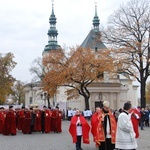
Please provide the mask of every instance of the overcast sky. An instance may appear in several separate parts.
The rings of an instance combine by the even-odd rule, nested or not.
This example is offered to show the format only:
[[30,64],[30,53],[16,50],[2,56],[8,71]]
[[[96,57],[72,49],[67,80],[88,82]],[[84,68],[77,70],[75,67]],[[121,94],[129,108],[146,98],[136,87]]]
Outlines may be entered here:
[[[51,0],[1,0],[0,3],[0,53],[6,53],[11,52],[14,54],[17,64],[15,68],[12,73],[15,78],[22,81],[26,82],[30,82],[33,77],[29,71],[29,70],[34,59],[38,57],[42,57],[42,53],[46,44],[48,43],[47,33],[50,26],[49,22],[49,18],[51,14],[52,8],[52,4]],[[81,44],[89,32],[92,27],[92,20],[94,16],[95,10],[95,0],[54,0],[54,12],[56,16],[57,20],[56,28],[57,28],[59,34],[58,37],[58,44],[63,47],[65,45],[69,47]],[[101,25],[101,26],[106,27],[108,19],[108,17],[112,14],[114,10],[118,9],[123,2],[122,0],[97,0],[97,10]]]

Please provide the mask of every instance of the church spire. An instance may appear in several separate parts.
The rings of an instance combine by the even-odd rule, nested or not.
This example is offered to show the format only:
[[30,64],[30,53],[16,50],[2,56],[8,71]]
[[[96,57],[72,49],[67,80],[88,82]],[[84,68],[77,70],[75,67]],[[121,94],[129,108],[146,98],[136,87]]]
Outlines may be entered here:
[[47,34],[48,36],[48,44],[45,46],[44,51],[45,53],[45,51],[56,50],[60,47],[59,46],[57,43],[57,38],[58,32],[56,28],[56,26],[57,20],[56,22],[57,18],[55,17],[54,10],[54,0],[52,0],[52,11],[49,19],[50,27]]
[[99,30],[99,23],[100,25],[99,21],[100,21],[98,16],[97,13],[97,3],[95,1],[95,15],[93,19],[93,23],[94,29]]

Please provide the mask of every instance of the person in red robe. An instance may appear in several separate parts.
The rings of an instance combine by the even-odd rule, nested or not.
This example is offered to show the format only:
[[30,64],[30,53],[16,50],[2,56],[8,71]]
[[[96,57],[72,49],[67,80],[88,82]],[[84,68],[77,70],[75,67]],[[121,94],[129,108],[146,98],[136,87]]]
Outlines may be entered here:
[[109,106],[109,102],[104,100],[102,109],[96,110],[98,111],[94,114],[93,115],[91,119],[92,130],[91,130],[94,140],[95,143],[98,148],[99,146],[99,150],[114,150],[115,148],[115,143],[116,127],[116,120],[114,116],[110,110]]
[[26,134],[30,134],[31,132],[30,123],[31,125],[31,111],[27,109],[25,111],[25,118],[23,122],[22,129],[22,133]]
[[4,125],[3,132],[4,135],[10,135],[8,134],[15,135],[16,135],[16,114],[13,110],[13,106],[9,106],[9,111],[7,112]]
[[82,117],[80,110],[76,110],[76,113],[71,119],[69,130],[70,133],[72,137],[73,141],[73,143],[76,143],[76,150],[82,150],[81,145],[81,140],[83,136],[83,143],[88,144],[89,144],[89,134],[90,128],[89,124],[88,124],[86,119],[85,119],[83,115]]
[[132,108],[130,112],[132,112],[131,119],[133,126],[133,127],[135,134],[135,138],[138,138],[139,136],[139,125],[140,117],[140,113],[138,109],[136,108]]
[[58,115],[56,119],[56,132],[58,133],[62,132],[62,111],[58,109],[60,108],[57,106],[56,109],[58,111]]
[[51,114],[49,108],[48,110],[46,106],[43,106],[43,110],[41,112],[41,127],[42,133],[49,133],[51,130]]
[[[133,127],[135,134],[135,138],[138,138],[139,136],[139,124],[141,113],[140,115],[140,110],[138,108],[134,107],[132,108],[131,109],[129,113],[131,114],[131,119]],[[129,101],[128,100],[128,104],[129,102],[132,106],[131,101]]]
[[93,136],[93,140],[96,144],[96,137],[97,135],[96,136],[97,132],[97,128],[96,127],[98,126],[99,120],[99,116],[101,112],[101,108],[100,107],[96,107],[96,110],[93,114],[91,118],[91,132]]
[[51,130],[51,115],[52,111],[50,109],[46,109],[45,112],[45,121],[44,119],[45,123],[45,133],[49,133]]
[[2,106],[0,109],[0,133],[3,133],[3,128],[5,120],[5,115],[4,108]]
[[22,106],[21,110],[18,111],[17,116],[18,117],[17,120],[17,128],[18,130],[22,130],[22,127],[24,123],[25,117],[25,108],[26,107]]
[[57,132],[57,119],[59,115],[59,113],[58,108],[57,110],[56,108],[52,110],[51,119],[51,131]]
[[36,113],[35,121],[34,128],[35,131],[39,131],[40,133],[41,129],[41,110],[36,110],[34,109]]

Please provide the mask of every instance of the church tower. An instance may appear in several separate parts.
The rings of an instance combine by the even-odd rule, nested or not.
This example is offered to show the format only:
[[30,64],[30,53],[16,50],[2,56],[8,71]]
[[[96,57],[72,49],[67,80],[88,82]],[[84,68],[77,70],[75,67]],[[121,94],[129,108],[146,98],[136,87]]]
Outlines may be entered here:
[[99,28],[100,22],[99,18],[97,14],[97,6],[95,3],[95,14],[93,18],[93,27],[85,39],[81,45],[81,47],[86,48],[90,48],[96,51],[100,49],[107,49],[106,47],[101,40],[101,34]]
[[45,47],[43,53],[43,55],[47,53],[51,50],[56,50],[60,48],[61,47],[57,44],[58,42],[57,41],[58,29],[57,31],[56,26],[57,20],[56,22],[57,18],[55,17],[54,10],[54,3],[52,0],[52,12],[49,19],[50,27],[47,34],[48,36],[48,43]]
[[100,25],[99,21],[100,22],[99,18],[97,14],[97,5],[95,5],[95,15],[93,19],[93,25],[95,32],[97,29],[97,33],[99,30],[99,23]]

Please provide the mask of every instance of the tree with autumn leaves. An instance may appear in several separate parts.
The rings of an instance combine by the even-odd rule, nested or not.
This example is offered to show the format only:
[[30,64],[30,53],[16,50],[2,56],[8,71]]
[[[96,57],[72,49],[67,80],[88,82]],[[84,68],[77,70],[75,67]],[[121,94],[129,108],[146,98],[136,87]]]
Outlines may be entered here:
[[17,80],[18,81],[15,81],[13,86],[12,87],[12,93],[11,93],[15,102],[16,102],[20,105],[23,104],[24,106],[25,102],[25,88],[24,90],[25,83],[21,81]]
[[102,32],[102,36],[107,44],[110,44],[111,48],[113,48],[115,53],[116,53],[116,59],[118,63],[118,70],[121,72],[125,73],[129,76],[135,78],[140,84],[141,108],[146,106],[146,82],[148,78],[150,75],[150,4],[149,0],[130,0],[127,4],[120,6],[120,8],[112,14],[108,20],[108,27]]
[[15,80],[11,74],[12,69],[15,67],[16,63],[13,59],[14,57],[15,56],[11,53],[3,54],[0,53],[0,104],[3,104],[5,101],[6,100],[6,96],[10,94],[12,91],[11,87],[13,86],[13,83]]
[[109,50],[100,50],[96,52],[95,51],[88,48],[77,47],[75,48],[71,48],[70,52],[68,53],[67,53],[63,50],[51,50],[50,53],[45,55],[43,59],[43,64],[45,69],[45,73],[44,77],[42,81],[45,92],[46,91],[52,96],[56,93],[58,92],[60,86],[68,87],[66,92],[68,97],[68,101],[70,99],[75,99],[79,97],[79,96],[83,96],[85,101],[85,109],[89,109],[89,103],[90,93],[88,87],[94,82],[98,82],[102,80],[103,78],[103,74],[105,71],[109,72],[109,71],[113,72],[115,70],[113,65],[114,60],[111,56],[111,51]]

